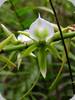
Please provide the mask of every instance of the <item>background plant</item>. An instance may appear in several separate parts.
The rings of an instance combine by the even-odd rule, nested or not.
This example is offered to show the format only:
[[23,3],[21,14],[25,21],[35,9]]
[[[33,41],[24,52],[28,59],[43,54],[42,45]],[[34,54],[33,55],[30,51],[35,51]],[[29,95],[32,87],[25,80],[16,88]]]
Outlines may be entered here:
[[[37,59],[36,61],[35,57],[29,56],[22,59],[22,62],[21,60],[20,53],[21,50],[28,48],[27,46],[26,48],[26,44],[14,44],[11,40],[11,43],[7,43],[10,45],[5,44],[4,43],[2,48],[1,46],[1,50],[5,50],[5,52],[0,52],[4,54],[0,54],[0,66],[1,64],[0,73],[1,79],[0,86],[0,90],[7,99],[8,100],[18,100],[25,94],[24,98],[22,99],[27,100],[36,100],[40,99],[47,100],[58,100],[58,96],[59,98],[59,100],[67,100],[74,94],[70,94],[72,93],[71,82],[70,78],[69,73],[68,67],[66,63],[66,59],[63,48],[62,41],[56,41],[61,38],[59,37],[61,36],[57,36],[51,41],[53,41],[49,50],[50,52],[51,53],[47,52],[47,67],[48,67],[47,71],[47,75],[45,79],[40,75],[40,76],[38,76],[39,71]],[[18,0],[11,0],[11,2],[8,1],[4,3],[0,10],[0,23],[2,23],[10,29],[15,35],[17,38],[18,34],[17,31],[19,30],[23,30],[29,28],[29,27],[33,21],[37,18],[38,14],[39,11],[41,15],[45,19],[52,22],[52,23],[56,23],[55,22],[54,16],[52,10],[50,10],[50,6],[47,0],[39,0],[35,2],[35,0],[30,1]],[[66,27],[69,26],[66,30],[62,28],[64,36],[67,34],[67,36],[71,37],[72,38],[65,39],[65,41],[71,64],[73,75],[74,75],[75,68],[74,67],[74,59],[75,61],[74,50],[75,44],[74,44],[74,25],[70,25],[74,23],[75,16],[74,15],[74,6],[68,1],[63,0],[63,1],[58,0],[53,0],[54,5],[57,12],[58,17],[61,25],[62,27]],[[2,41],[6,39],[7,37],[11,39],[13,36],[8,37],[2,29],[1,27],[0,29],[0,41]],[[63,67],[63,70],[60,76],[56,82],[54,86],[51,85],[54,80],[56,77],[59,71],[60,67]],[[18,65],[18,61],[19,62],[21,61],[21,63],[19,67]],[[37,51],[34,51],[35,55],[36,55]],[[58,29],[56,29],[55,32],[58,32]],[[49,88],[50,86],[52,86],[50,91]],[[71,34],[73,34],[73,35],[69,36]],[[9,20],[6,19],[10,18],[9,19]],[[14,48],[14,50],[11,49]],[[11,3],[12,1],[12,5]],[[15,66],[16,64],[16,68]]]

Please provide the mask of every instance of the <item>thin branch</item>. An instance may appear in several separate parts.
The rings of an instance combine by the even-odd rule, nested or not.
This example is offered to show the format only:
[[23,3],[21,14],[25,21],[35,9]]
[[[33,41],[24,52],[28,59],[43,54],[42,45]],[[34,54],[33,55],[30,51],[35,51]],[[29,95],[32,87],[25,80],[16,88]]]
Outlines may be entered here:
[[58,20],[56,12],[53,5],[51,0],[49,0],[49,2],[51,6],[54,13],[57,24],[59,29],[62,41],[64,48],[67,60],[67,61],[69,68],[70,76],[72,83],[73,94],[75,94],[74,84],[73,81],[73,77],[71,67],[68,55],[66,47],[62,33],[62,31]]

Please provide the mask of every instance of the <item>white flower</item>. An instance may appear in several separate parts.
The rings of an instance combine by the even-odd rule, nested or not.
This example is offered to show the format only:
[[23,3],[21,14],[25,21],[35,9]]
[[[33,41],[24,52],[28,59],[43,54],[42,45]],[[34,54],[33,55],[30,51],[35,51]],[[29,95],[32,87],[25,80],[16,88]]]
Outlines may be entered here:
[[0,0],[0,8],[4,3],[6,1],[8,0]]
[[[31,34],[28,35],[34,40],[38,40],[36,41],[43,40],[48,40],[48,39],[53,37],[54,35],[54,29],[51,23],[41,18],[40,15],[39,16],[31,25],[29,29],[30,30],[18,31],[21,32],[25,32],[25,31]],[[20,37],[24,39],[26,38]],[[20,34],[20,36],[21,36],[21,35]]]
[[6,100],[1,94],[0,95],[0,100]]
[[75,7],[75,0],[67,0],[70,1]]
[[50,23],[47,21],[43,19],[39,16],[40,17],[36,19],[31,25],[29,29],[29,31],[33,36],[34,37],[38,39],[42,39],[49,38],[53,37],[54,33],[54,29],[51,24],[52,23]]
[[70,99],[71,100],[75,100],[75,95]]

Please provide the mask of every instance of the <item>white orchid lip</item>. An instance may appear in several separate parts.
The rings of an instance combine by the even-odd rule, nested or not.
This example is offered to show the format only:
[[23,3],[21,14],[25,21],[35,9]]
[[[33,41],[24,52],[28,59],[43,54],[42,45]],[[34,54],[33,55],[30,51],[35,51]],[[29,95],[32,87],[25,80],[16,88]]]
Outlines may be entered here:
[[[40,14],[39,16],[31,25],[29,29],[28,31],[28,29],[21,32],[28,32],[29,33],[29,37],[27,38],[31,37],[30,38],[37,41],[42,40],[46,40],[47,42],[48,39],[53,37],[54,35],[54,28],[51,23],[47,21],[40,17]],[[25,38],[22,37],[23,39],[22,38],[23,42]]]

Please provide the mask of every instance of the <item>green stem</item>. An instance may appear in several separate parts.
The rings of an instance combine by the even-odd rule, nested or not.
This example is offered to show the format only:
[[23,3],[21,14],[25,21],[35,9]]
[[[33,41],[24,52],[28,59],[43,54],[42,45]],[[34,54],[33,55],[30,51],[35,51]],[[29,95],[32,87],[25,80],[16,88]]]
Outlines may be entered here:
[[55,79],[49,88],[50,91],[54,88],[59,79],[64,66],[63,63]]
[[[29,45],[23,44],[17,44],[19,45],[14,45],[10,46],[10,45],[6,47],[3,48],[4,53],[5,52],[8,51],[21,50],[28,46],[33,45],[31,44],[27,44]],[[64,33],[63,35],[64,39],[71,38],[75,36],[75,30],[74,32]],[[59,34],[56,34],[52,39],[48,41],[49,43],[61,40],[61,38]]]
[[37,82],[39,78],[40,74],[39,72],[37,78],[30,89],[19,99],[22,100],[23,100],[25,96],[29,95],[32,89],[33,89]]
[[[63,36],[64,39],[71,38],[75,36],[75,31],[73,32],[64,33]],[[58,41],[61,40],[61,36],[58,34],[56,34],[51,40],[50,42]]]
[[40,92],[32,92],[32,95],[38,96],[42,96],[45,100],[47,99],[47,96],[44,94]]
[[21,50],[25,48],[26,46],[26,44],[19,44],[17,45],[9,45],[3,48],[3,51],[10,51]]

